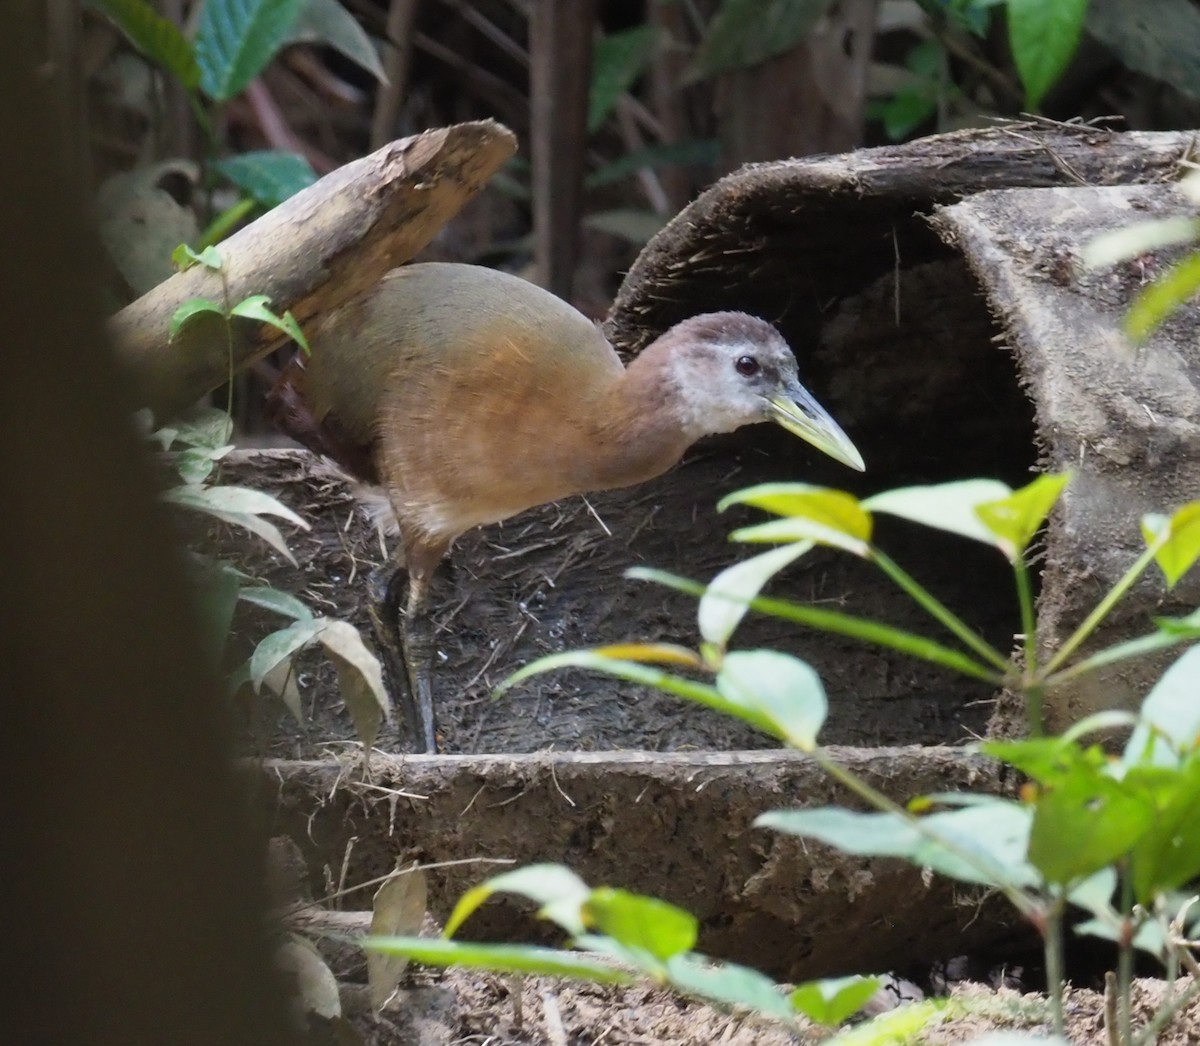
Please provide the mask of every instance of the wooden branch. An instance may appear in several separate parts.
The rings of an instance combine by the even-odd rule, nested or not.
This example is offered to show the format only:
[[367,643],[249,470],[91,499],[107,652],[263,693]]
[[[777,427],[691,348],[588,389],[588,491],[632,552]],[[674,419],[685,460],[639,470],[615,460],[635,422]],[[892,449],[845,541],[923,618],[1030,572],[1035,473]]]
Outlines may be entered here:
[[252,294],[267,294],[275,311],[290,309],[302,323],[337,307],[373,286],[385,272],[411,259],[516,150],[516,139],[506,127],[489,120],[431,130],[396,142],[336,170],[229,238],[219,247],[225,271],[220,275],[197,266],[174,276],[120,311],[108,325],[119,355],[140,385],[140,400],[163,421],[277,346],[283,337],[271,327],[239,319],[232,324],[232,346],[220,317],[202,316],[190,322],[168,346],[170,319],[181,304],[196,297],[233,304]]

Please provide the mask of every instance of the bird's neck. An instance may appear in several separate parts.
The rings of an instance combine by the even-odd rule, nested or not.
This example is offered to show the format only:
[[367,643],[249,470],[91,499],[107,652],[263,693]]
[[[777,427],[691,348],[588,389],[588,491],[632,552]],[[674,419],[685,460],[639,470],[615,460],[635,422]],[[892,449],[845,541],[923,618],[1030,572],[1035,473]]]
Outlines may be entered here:
[[599,486],[612,487],[631,485],[659,475],[677,463],[689,446],[704,433],[690,423],[682,406],[672,367],[669,346],[655,342],[635,358],[595,405],[596,428],[592,435],[593,459],[597,467]]

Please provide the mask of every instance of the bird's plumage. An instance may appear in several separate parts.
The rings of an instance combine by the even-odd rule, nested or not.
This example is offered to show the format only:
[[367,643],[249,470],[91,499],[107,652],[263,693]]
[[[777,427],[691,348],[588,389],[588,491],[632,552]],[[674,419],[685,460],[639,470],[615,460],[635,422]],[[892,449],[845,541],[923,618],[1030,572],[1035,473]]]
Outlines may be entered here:
[[[795,356],[777,331],[763,320],[738,312],[706,313],[677,323],[625,366],[597,327],[565,302],[521,278],[485,268],[452,264],[417,264],[394,270],[365,295],[310,325],[311,358],[296,357],[285,369],[270,396],[271,411],[280,427],[314,450],[331,457],[354,476],[385,489],[400,528],[410,580],[410,618],[415,615],[431,573],[456,537],[467,530],[570,495],[636,484],[667,471],[699,437],[771,419],[855,468],[863,465],[848,439],[798,381]],[[430,744],[432,711],[423,726]]]

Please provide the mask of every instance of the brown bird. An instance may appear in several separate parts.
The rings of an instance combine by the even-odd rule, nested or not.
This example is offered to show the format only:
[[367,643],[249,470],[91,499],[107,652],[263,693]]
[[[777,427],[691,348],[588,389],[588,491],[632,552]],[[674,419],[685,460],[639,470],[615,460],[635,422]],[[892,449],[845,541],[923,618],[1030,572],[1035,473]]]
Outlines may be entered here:
[[[572,495],[632,485],[666,472],[698,438],[771,419],[837,460],[860,471],[865,465],[850,440],[799,381],[795,357],[773,325],[739,311],[692,316],[670,328],[625,367],[598,327],[568,304],[523,279],[487,268],[456,264],[416,264],[393,270],[365,295],[310,325],[311,358],[297,354],[280,375],[269,400],[277,425],[312,450],[332,458],[357,480],[383,488],[403,544],[403,560],[376,615],[399,695],[418,743],[431,753],[437,749],[431,683],[433,636],[424,600],[432,574],[459,534]],[[407,607],[400,622],[397,584],[407,572]]]

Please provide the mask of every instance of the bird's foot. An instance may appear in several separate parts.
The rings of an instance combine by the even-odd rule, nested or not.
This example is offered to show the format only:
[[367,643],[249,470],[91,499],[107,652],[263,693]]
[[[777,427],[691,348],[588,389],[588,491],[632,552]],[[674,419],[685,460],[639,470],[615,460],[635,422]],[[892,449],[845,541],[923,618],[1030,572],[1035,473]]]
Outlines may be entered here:
[[403,610],[408,584],[407,570],[388,565],[375,568],[368,576],[369,612],[372,628],[389,689],[395,701],[402,709],[410,741],[417,751],[436,753],[436,728],[429,675],[432,665],[432,634],[423,613],[416,613],[417,625],[415,631]]

